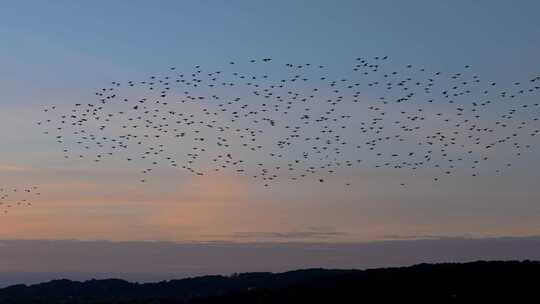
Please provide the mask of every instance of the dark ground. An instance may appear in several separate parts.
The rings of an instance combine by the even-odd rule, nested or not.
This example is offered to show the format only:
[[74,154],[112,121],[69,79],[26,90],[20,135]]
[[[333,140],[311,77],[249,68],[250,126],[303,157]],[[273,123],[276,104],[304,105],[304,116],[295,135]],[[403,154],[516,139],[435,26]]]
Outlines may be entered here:
[[538,280],[540,276],[540,261],[498,261],[486,262],[480,261],[469,263],[421,264],[409,267],[362,270],[337,270],[315,269],[300,270],[282,273],[247,273],[228,276],[208,276],[185,279],[142,284],[113,279],[79,282],[67,280],[57,280],[34,285],[16,285],[0,289],[0,303],[146,303],[346,303],[496,303],[540,303]]

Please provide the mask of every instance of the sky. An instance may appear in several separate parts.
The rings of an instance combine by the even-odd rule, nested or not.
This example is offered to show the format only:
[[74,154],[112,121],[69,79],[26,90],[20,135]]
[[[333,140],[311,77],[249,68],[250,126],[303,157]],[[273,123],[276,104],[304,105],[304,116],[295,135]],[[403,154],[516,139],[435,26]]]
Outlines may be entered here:
[[239,242],[305,242],[344,243],[373,241],[394,237],[440,236],[445,237],[490,237],[539,235],[540,189],[540,154],[537,149],[520,159],[512,169],[500,176],[485,176],[474,180],[457,176],[435,186],[427,182],[428,174],[411,177],[415,190],[406,191],[389,185],[399,181],[403,174],[391,171],[368,169],[353,172],[351,178],[357,185],[348,192],[331,183],[324,188],[311,183],[285,184],[278,189],[264,189],[255,183],[237,176],[224,174],[198,178],[181,173],[161,172],[143,186],[137,181],[133,168],[113,162],[98,166],[85,162],[66,161],[56,145],[34,124],[43,117],[42,108],[52,105],[66,106],[95,99],[93,91],[113,81],[140,78],[165,71],[171,66],[181,68],[196,65],[219,66],[232,60],[269,57],[278,62],[316,62],[338,67],[357,57],[387,55],[398,63],[428,66],[434,70],[450,71],[469,63],[481,74],[502,82],[538,75],[540,71],[540,20],[537,16],[539,1],[312,1],[3,1],[0,5],[0,139],[0,184],[10,187],[39,185],[42,196],[29,208],[18,209],[0,218],[0,240],[86,240],[199,242],[216,241]]

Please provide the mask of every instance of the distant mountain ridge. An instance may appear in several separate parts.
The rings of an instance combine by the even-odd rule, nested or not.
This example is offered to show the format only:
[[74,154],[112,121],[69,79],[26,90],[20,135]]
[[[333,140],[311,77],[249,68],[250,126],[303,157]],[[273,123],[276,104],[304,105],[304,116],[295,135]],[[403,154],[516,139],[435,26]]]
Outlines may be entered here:
[[0,303],[12,304],[27,303],[91,303],[95,304],[126,303],[307,303],[359,303],[363,301],[394,301],[413,300],[417,302],[452,303],[499,301],[503,300],[509,303],[524,300],[540,300],[540,295],[537,291],[537,281],[540,276],[540,261],[480,261],[467,263],[421,264],[407,267],[360,270],[338,270],[316,269],[299,270],[280,273],[261,272],[237,274],[229,276],[207,276],[150,283],[133,283],[119,279],[91,280],[81,282],[62,279],[33,285],[15,285],[0,289]]

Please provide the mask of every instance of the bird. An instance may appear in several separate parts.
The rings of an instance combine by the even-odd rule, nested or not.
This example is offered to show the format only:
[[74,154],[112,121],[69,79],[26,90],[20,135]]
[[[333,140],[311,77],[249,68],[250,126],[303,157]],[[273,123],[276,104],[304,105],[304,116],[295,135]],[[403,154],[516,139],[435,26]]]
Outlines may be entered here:
[[8,186],[4,186],[0,187],[0,214],[7,215],[19,207],[30,207],[33,205],[32,201],[37,197],[41,196],[40,191],[38,193],[39,187],[34,185],[28,186],[21,188]]

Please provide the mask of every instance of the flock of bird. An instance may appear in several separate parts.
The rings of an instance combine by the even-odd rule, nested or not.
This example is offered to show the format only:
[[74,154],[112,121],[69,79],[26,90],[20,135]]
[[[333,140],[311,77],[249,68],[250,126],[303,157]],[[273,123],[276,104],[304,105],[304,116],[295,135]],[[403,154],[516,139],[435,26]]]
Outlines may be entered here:
[[27,207],[32,206],[31,198],[36,196],[40,196],[42,194],[38,190],[38,186],[29,186],[31,187],[20,188],[22,189],[14,188],[0,188],[0,214],[7,214],[13,209],[19,207]]
[[[88,159],[95,164],[118,158],[138,168],[141,182],[147,182],[151,174],[162,169],[180,169],[197,176],[223,171],[247,176],[268,187],[280,181],[297,181],[307,179],[323,184],[334,176],[353,176],[364,168],[372,168],[428,172],[434,183],[444,181],[445,176],[464,173],[473,177],[497,174],[512,166],[512,161],[534,147],[534,136],[540,134],[539,104],[535,99],[540,89],[540,76],[531,77],[505,85],[480,77],[467,65],[450,74],[411,65],[394,66],[386,56],[370,58],[355,58],[348,66],[334,69],[314,63],[293,64],[276,63],[270,58],[229,63],[218,69],[198,65],[184,71],[173,67],[161,75],[153,75],[141,80],[114,81],[95,92],[96,101],[74,104],[64,110],[60,104],[44,108],[46,117],[37,123],[43,133],[52,136],[61,147],[65,158]],[[31,206],[31,197],[40,195],[36,186],[21,189],[0,187],[0,213],[7,214],[12,208]],[[354,185],[352,177],[344,186]],[[405,179],[399,186],[408,185]]]
[[[362,168],[373,168],[427,172],[433,182],[442,182],[446,176],[461,172],[473,177],[485,174],[495,174],[512,165],[512,160],[532,148],[533,139],[540,131],[538,119],[539,103],[533,100],[540,90],[540,76],[531,77],[505,85],[480,77],[467,64],[451,74],[410,65],[394,66],[386,55],[372,58],[353,58],[348,66],[334,70],[327,66],[311,63],[296,64],[276,62],[269,58],[226,63],[221,69],[197,65],[189,69],[170,68],[163,73],[137,80],[115,81],[95,92],[96,99],[92,102],[72,104],[66,109],[62,104],[44,108],[45,117],[37,123],[44,134],[51,136],[61,147],[65,158],[86,159],[94,163],[120,159],[138,169],[140,182],[147,182],[152,173],[160,170],[177,169],[199,176],[221,171],[248,176],[267,188],[281,181],[311,180],[321,184],[338,175],[352,176]],[[344,182],[347,187],[354,183],[352,179]],[[400,185],[408,185],[405,179]]]

